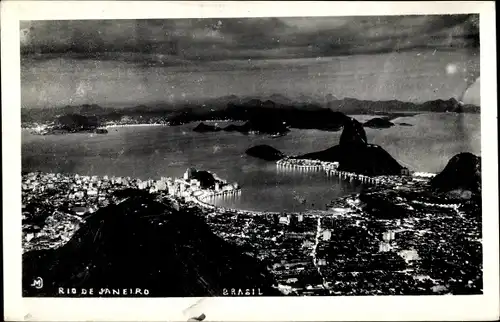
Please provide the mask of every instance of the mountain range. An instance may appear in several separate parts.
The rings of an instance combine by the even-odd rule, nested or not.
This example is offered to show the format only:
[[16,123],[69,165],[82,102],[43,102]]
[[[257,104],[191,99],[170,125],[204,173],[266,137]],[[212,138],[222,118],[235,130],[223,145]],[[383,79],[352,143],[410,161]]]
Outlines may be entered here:
[[86,116],[95,116],[104,121],[120,121],[124,118],[140,121],[165,120],[174,124],[220,118],[235,118],[239,120],[249,120],[245,115],[251,110],[260,109],[268,109],[275,110],[279,114],[283,114],[282,110],[287,111],[293,110],[295,114],[308,115],[316,115],[305,122],[303,126],[311,128],[311,124],[319,120],[323,127],[330,128],[331,124],[325,123],[324,118],[329,116],[331,112],[341,112],[345,114],[378,114],[385,115],[395,113],[452,112],[480,113],[480,107],[473,105],[463,105],[453,98],[446,100],[435,100],[421,103],[403,102],[395,100],[385,101],[376,101],[360,100],[352,98],[336,99],[333,95],[326,97],[324,101],[320,102],[303,95],[295,99],[290,99],[280,94],[274,94],[269,96],[256,98],[240,97],[233,95],[196,102],[187,102],[183,104],[178,104],[161,102],[127,108],[105,107],[94,104],[88,104],[73,106],[34,108],[21,108],[21,119],[22,123],[50,122],[59,116],[67,114],[78,114]]

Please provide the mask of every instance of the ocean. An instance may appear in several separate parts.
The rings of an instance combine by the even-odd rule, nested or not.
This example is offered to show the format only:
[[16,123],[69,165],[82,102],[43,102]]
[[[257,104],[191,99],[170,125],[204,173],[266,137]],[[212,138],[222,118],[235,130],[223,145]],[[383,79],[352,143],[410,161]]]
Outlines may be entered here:
[[[321,150],[338,144],[341,132],[328,132],[316,130],[293,130],[286,136],[275,138],[264,135],[248,135],[227,132],[199,133],[191,131],[198,123],[173,127],[159,126],[110,128],[108,135],[88,134],[73,134],[40,136],[31,134],[28,130],[22,130],[22,171],[33,171],[75,173],[86,175],[128,176],[144,179],[158,179],[163,176],[180,177],[188,167],[212,171],[225,180],[238,183],[242,188],[241,194],[213,200],[216,205],[254,211],[304,211],[310,209],[324,209],[325,204],[338,197],[360,191],[363,186],[353,182],[342,181],[335,177],[328,177],[321,171],[284,171],[276,167],[275,163],[254,158],[244,154],[247,148],[260,144],[267,144],[289,155],[294,155]],[[387,129],[365,129],[370,143],[379,144],[404,166],[411,170],[425,172],[440,172],[452,156],[460,152],[470,152],[480,156],[480,114],[428,113],[415,116],[396,118],[393,123],[407,123],[413,126],[397,126]],[[354,117],[362,121],[371,117],[364,115]]]

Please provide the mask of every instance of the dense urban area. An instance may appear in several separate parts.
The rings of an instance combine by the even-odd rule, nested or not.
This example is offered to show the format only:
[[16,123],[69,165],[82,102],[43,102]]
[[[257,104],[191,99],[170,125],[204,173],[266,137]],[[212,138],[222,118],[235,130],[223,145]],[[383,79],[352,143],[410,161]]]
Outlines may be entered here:
[[[284,295],[353,295],[482,294],[481,204],[475,198],[458,198],[439,196],[429,192],[429,181],[434,175],[417,173],[394,176],[362,177],[337,171],[338,163],[323,163],[313,160],[292,161],[293,166],[320,167],[347,180],[363,180],[371,185],[361,193],[333,200],[326,210],[311,210],[300,213],[263,213],[215,207],[206,200],[222,194],[241,194],[238,183],[228,183],[212,173],[189,168],[182,178],[165,178],[143,181],[131,178],[86,176],[44,173],[24,173],[22,187],[23,251],[57,248],[69,241],[87,217],[101,208],[121,203],[127,197],[119,192],[129,189],[154,195],[157,200],[167,200],[178,209],[191,209],[204,219],[214,233],[226,241],[239,246],[241,251],[264,263],[276,279],[276,286]],[[291,166],[289,159],[277,161],[277,166]]]

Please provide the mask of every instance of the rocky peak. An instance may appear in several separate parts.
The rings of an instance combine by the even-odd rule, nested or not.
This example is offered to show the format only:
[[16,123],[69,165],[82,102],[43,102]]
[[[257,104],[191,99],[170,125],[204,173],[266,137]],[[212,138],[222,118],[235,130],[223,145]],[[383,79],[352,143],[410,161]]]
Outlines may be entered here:
[[446,166],[441,173],[438,174],[431,182],[431,186],[436,189],[443,191],[450,191],[454,189],[462,189],[469,190],[476,193],[481,191],[481,158],[469,152],[463,152],[465,153],[460,153],[451,158]]
[[340,138],[339,145],[367,145],[367,139],[365,131],[362,124],[353,118],[346,118],[343,125],[343,130]]

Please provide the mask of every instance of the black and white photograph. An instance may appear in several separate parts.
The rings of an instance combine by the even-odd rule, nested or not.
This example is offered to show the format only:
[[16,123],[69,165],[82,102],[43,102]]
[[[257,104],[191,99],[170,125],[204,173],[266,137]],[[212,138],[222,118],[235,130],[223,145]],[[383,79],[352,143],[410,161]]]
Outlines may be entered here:
[[489,175],[482,166],[482,141],[482,109],[486,108],[481,96],[481,70],[480,13],[431,14],[166,18],[19,20],[20,79],[21,207],[13,213],[22,224],[22,298],[57,298],[316,297],[484,295],[483,182]]

